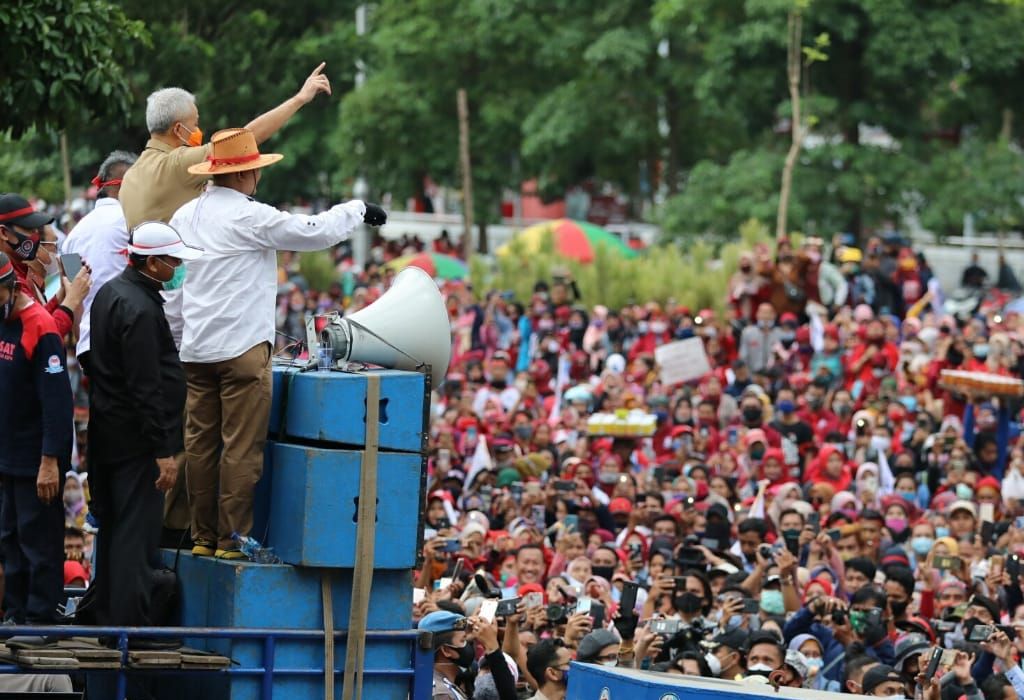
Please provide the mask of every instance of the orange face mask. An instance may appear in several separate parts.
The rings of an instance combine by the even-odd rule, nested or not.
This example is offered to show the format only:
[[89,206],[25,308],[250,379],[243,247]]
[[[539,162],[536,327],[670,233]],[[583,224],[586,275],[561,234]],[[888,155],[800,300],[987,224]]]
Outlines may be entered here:
[[197,147],[202,145],[203,133],[200,128],[197,127],[190,131],[188,139],[186,141],[186,145],[190,147]]

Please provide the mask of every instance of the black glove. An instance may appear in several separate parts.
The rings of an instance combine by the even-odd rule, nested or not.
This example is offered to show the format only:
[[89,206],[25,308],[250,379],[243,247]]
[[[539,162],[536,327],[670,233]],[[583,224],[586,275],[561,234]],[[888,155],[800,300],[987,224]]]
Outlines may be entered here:
[[373,226],[379,226],[385,224],[387,220],[387,214],[385,210],[378,205],[370,203],[365,203],[364,223]]

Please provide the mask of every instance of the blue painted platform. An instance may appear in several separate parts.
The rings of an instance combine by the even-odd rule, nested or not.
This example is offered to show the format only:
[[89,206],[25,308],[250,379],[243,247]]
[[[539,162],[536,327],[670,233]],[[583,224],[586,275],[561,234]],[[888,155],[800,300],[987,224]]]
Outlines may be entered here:
[[[294,368],[277,366],[273,371],[273,387],[270,423],[270,436],[276,439],[280,431],[282,418],[286,418],[285,436],[302,440],[330,442],[341,445],[362,447],[365,443],[365,412],[366,374],[370,372],[380,377],[380,409],[379,448],[386,451],[417,452],[421,451],[424,426],[423,404],[424,390],[424,374],[395,370],[370,370],[358,373],[319,371],[300,372]],[[289,384],[283,410],[282,399],[285,395],[285,381]]]
[[[223,561],[182,552],[179,561],[179,576],[182,587],[182,625],[188,627],[323,629],[323,615],[320,584],[321,570],[284,564],[270,565]],[[367,627],[371,630],[407,630],[412,628],[412,574],[410,569],[400,571],[374,570]],[[260,678],[231,677],[211,676],[187,681],[192,700],[229,698],[235,700],[260,697]],[[278,669],[323,669],[323,642],[304,640],[282,640],[276,646],[274,663]],[[260,666],[263,662],[264,646],[259,640],[188,640],[187,645],[225,654],[243,666]],[[406,669],[411,663],[411,645],[406,642],[379,641],[366,644],[366,668]],[[323,676],[281,677],[274,679],[274,698],[285,700],[323,697]],[[351,569],[331,569],[335,629],[347,630],[352,577]],[[388,700],[408,697],[409,680],[406,676],[367,676],[364,686],[364,697]],[[345,647],[339,643],[335,652],[336,671],[344,671]],[[171,565],[175,555],[174,550],[163,550],[164,560]],[[340,698],[341,675],[335,684]]]
[[608,668],[601,666],[573,662],[570,669],[566,700],[750,700],[754,698],[788,698],[794,700],[821,700],[828,697],[856,698],[861,696],[840,695],[821,691],[787,688],[773,689],[770,685],[663,673],[657,673],[621,668]]
[[[182,625],[193,627],[247,627],[317,629],[323,625],[320,585],[320,570],[283,564],[266,565],[193,556],[184,550],[180,555],[179,573],[182,589]],[[378,630],[402,630],[412,628],[412,571],[408,569],[398,571],[374,570],[367,628]],[[352,569],[333,569],[331,573],[335,629],[347,629],[352,576]],[[165,563],[173,564],[174,550],[163,550]]]
[[[187,551],[180,553],[179,574],[182,590],[182,626],[195,628],[323,630],[321,574],[331,575],[335,630],[347,630],[352,589],[360,480],[366,435],[366,373],[302,372],[290,367],[274,366],[273,404],[263,474],[255,489],[252,536],[274,549],[282,564],[268,565],[194,557]],[[421,492],[422,448],[424,432],[424,374],[374,369],[381,380],[375,551],[366,630],[377,633],[366,643],[366,668],[383,672],[365,678],[363,698],[408,699],[414,642],[387,633],[412,629],[412,578],[423,498]],[[323,697],[323,642],[294,636],[278,641],[272,655],[276,671],[271,682],[254,675],[219,674],[184,680],[169,696],[203,700],[246,700],[271,694],[278,700]],[[245,636],[229,639],[186,639],[187,645],[226,654],[245,668],[260,668],[268,652],[263,640]],[[346,649],[340,642],[335,651],[335,670],[343,671]],[[165,549],[164,558],[170,565],[176,553]],[[335,687],[340,697],[341,674]]]
[[[358,497],[363,455],[362,451],[333,449],[275,444],[272,450],[269,533],[266,542],[284,562],[302,566],[353,568],[355,564]],[[419,490],[421,459],[419,454],[379,451],[377,461],[377,487],[378,493],[374,561],[374,569],[410,569],[415,565],[418,517],[420,507]]]

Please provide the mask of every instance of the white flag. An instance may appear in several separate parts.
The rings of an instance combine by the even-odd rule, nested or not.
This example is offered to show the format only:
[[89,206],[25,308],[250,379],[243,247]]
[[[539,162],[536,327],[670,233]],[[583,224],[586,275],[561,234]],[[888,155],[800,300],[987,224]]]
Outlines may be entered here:
[[465,485],[467,488],[472,484],[475,477],[481,471],[490,469],[492,465],[487,442],[486,437],[481,434],[478,438],[476,447],[470,463],[470,467],[466,477]]

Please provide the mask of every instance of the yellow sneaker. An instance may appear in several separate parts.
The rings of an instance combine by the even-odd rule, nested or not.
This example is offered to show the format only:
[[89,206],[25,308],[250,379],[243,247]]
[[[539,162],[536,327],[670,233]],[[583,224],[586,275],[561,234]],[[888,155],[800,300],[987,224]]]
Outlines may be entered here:
[[191,552],[193,556],[214,556],[215,552],[213,543],[205,540],[196,540],[192,549]]
[[229,550],[217,549],[214,555],[216,559],[235,560],[246,560],[247,558],[245,554],[239,550],[233,549]]

